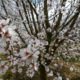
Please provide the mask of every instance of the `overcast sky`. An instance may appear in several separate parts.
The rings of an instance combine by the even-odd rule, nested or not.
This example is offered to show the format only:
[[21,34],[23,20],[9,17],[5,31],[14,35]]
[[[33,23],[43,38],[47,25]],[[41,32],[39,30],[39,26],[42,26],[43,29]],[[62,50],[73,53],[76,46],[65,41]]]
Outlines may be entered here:
[[35,1],[39,3],[41,0],[33,0],[34,3]]

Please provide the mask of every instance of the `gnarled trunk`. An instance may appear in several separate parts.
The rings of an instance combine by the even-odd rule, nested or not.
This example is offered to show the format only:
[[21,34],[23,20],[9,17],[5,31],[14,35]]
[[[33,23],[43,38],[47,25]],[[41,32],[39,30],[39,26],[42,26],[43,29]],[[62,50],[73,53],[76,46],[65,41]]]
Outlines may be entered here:
[[40,76],[40,80],[47,80],[47,76],[46,72],[45,67],[44,65],[40,64],[39,68]]

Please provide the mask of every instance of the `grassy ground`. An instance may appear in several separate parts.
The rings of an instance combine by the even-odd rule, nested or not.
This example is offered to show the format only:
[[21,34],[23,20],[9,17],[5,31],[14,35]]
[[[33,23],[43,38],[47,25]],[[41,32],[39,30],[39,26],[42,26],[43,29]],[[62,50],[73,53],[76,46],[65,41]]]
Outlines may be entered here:
[[[53,64],[53,66],[54,66],[55,62],[56,63],[60,65],[62,64],[63,65],[61,69],[60,68],[60,73],[71,80],[80,80],[80,62],[79,61],[71,62],[67,62],[63,60],[55,60]],[[53,68],[54,68],[54,67],[53,67]]]

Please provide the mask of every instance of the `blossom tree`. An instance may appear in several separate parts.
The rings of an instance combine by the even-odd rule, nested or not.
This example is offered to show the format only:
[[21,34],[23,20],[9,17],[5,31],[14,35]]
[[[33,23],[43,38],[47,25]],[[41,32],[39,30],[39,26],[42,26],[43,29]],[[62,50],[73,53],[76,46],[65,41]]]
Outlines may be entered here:
[[[7,59],[9,60],[11,65],[6,65],[8,66],[12,66],[16,65],[15,70],[12,70],[14,73],[18,71],[23,72],[26,70],[27,76],[31,76],[32,77],[34,75],[35,71],[39,71],[40,76],[40,80],[47,80],[47,68],[49,68],[49,65],[53,63],[55,55],[63,43],[71,37],[70,35],[72,30],[74,29],[74,32],[77,26],[76,25],[79,19],[80,15],[80,1],[78,0],[44,0],[39,3],[36,2],[36,0],[34,4],[31,0],[9,0],[3,1],[5,0],[0,0],[1,4],[0,8],[4,9],[0,12],[0,18],[5,20],[2,23],[0,20],[0,30],[2,37],[5,41],[5,48],[4,46],[5,51],[5,55],[7,55]],[[23,66],[22,65],[27,67],[23,70],[20,68],[18,68]],[[7,68],[7,67],[4,69],[8,69],[11,67]],[[24,64],[19,64],[22,63]]]

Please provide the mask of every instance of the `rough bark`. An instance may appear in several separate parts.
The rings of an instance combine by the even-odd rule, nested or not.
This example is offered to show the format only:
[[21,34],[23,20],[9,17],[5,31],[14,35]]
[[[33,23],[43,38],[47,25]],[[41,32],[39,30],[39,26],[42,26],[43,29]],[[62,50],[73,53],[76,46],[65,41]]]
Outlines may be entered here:
[[39,68],[40,76],[40,80],[47,80],[46,70],[45,69],[44,65],[40,64]]

